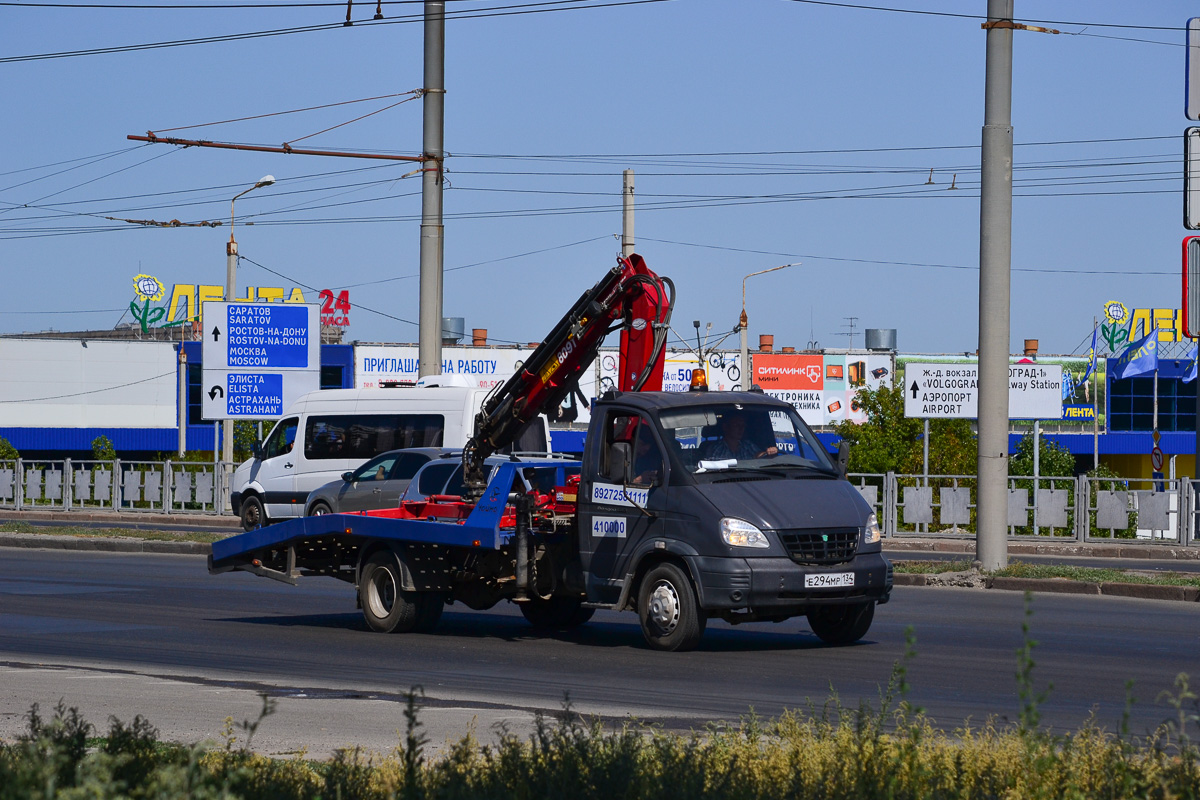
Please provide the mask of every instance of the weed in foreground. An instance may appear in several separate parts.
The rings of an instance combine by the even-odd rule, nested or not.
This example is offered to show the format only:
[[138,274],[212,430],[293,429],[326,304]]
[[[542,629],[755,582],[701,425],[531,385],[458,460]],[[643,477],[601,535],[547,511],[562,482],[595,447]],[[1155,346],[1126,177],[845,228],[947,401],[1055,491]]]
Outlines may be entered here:
[[613,730],[577,714],[568,695],[555,716],[537,715],[532,733],[524,739],[502,728],[495,744],[480,744],[472,730],[438,757],[427,756],[428,737],[420,718],[424,692],[417,686],[405,694],[404,725],[396,751],[378,760],[356,748],[340,749],[330,761],[266,758],[249,750],[256,732],[276,708],[267,696],[256,720],[227,720],[224,747],[180,746],[159,742],[157,731],[140,716],[127,725],[114,718],[97,748],[85,747],[93,727],[60,701],[50,721],[31,708],[27,732],[12,744],[0,743],[0,800],[35,797],[147,800],[153,798],[343,800],[532,800],[570,798],[602,800],[832,798],[1200,798],[1200,700],[1184,674],[1160,698],[1172,715],[1143,740],[1131,735],[1132,683],[1126,686],[1126,707],[1117,734],[1107,733],[1091,717],[1072,733],[1053,736],[1041,727],[1040,707],[1050,690],[1035,690],[1030,601],[1027,597],[1016,674],[1021,702],[1018,722],[1001,726],[991,720],[945,732],[909,701],[908,668],[917,653],[914,631],[906,630],[904,651],[879,694],[878,705],[845,706],[834,692],[823,704],[765,719],[751,711],[740,723],[680,734],[630,722]]

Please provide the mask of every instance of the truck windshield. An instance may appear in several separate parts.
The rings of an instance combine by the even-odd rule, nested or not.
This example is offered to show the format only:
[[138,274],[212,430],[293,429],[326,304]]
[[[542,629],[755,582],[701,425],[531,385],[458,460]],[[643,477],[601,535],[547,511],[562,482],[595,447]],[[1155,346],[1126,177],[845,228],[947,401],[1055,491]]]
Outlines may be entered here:
[[696,474],[743,469],[773,469],[779,467],[797,467],[837,474],[834,465],[816,437],[792,408],[744,403],[713,403],[715,404],[660,412],[659,421],[669,442],[673,439],[675,456],[689,473]]

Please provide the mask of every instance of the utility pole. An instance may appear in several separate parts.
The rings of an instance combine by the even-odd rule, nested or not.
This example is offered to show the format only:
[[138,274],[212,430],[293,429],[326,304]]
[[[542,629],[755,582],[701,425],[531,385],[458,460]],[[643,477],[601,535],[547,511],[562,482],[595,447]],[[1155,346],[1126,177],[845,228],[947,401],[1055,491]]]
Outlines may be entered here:
[[623,211],[622,244],[621,249],[622,257],[627,258],[635,252],[634,237],[634,171],[626,168],[623,172]]
[[982,133],[980,226],[978,466],[976,558],[987,571],[1007,567],[1007,492],[1009,412],[1008,397],[1010,323],[1013,131],[1011,124],[1013,8],[1014,0],[988,0],[986,31],[985,116]]
[[445,0],[425,0],[424,12],[423,155],[425,159],[422,175],[422,218],[420,232],[419,345],[419,377],[441,374],[441,359],[443,291],[443,213],[442,194],[444,114],[444,82]]

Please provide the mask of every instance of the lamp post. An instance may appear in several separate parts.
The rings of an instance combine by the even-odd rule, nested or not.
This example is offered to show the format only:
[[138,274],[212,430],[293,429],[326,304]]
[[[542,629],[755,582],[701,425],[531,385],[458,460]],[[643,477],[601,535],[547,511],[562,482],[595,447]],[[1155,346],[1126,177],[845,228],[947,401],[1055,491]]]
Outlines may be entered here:
[[748,345],[748,318],[746,312],[745,287],[747,278],[800,265],[801,261],[748,274],[743,278],[742,287],[742,308],[739,320],[741,368],[744,375],[743,390],[748,390],[752,384],[752,374],[750,368]]
[[[238,256],[237,244],[234,237],[234,203],[240,197],[256,189],[272,185],[275,181],[273,176],[267,175],[252,186],[236,195],[231,199],[230,226],[230,236],[227,246],[226,284],[225,295],[226,302],[233,302],[236,294],[236,276]],[[229,465],[233,460],[233,419],[224,419],[222,426],[222,460]]]

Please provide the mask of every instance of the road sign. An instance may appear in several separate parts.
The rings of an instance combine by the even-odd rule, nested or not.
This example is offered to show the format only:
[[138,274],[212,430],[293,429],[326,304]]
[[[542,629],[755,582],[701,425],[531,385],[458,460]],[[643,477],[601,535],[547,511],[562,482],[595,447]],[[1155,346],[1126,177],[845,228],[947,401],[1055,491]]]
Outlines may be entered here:
[[1151,458],[1152,468],[1154,472],[1161,472],[1163,467],[1164,459],[1164,455],[1161,449],[1156,445],[1151,452]]
[[1185,67],[1185,114],[1187,119],[1200,120],[1200,18],[1190,18],[1187,24],[1187,33]]
[[[905,364],[905,416],[911,418],[954,418],[975,419],[978,415],[978,363],[943,363]],[[1059,419],[1062,415],[1062,366],[1030,362],[1009,365],[1009,419]]]
[[1184,183],[1184,228],[1191,230],[1200,230],[1200,127],[1190,127],[1185,130],[1184,141],[1185,160]]
[[317,305],[289,304],[204,302],[202,415],[203,419],[259,419],[280,416],[289,405],[302,394],[319,389],[320,351]]
[[1183,293],[1181,305],[1184,337],[1194,338],[1200,335],[1200,237],[1188,236],[1183,239],[1182,249]]

